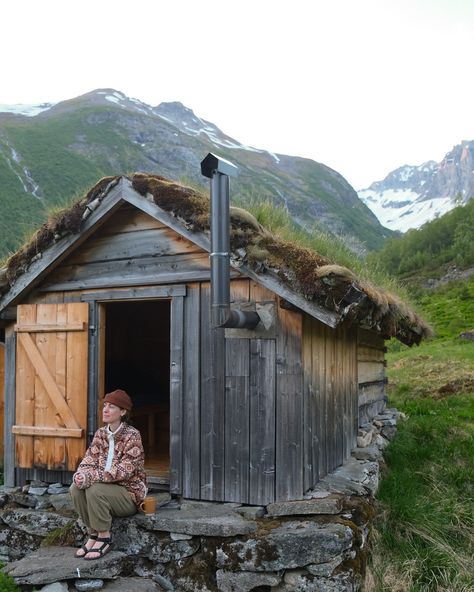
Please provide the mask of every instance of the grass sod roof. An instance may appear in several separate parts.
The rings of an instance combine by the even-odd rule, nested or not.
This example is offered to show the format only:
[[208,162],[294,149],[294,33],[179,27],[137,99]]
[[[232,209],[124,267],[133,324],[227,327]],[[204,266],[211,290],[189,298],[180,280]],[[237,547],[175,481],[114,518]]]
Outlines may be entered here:
[[[385,338],[394,337],[409,346],[432,334],[430,327],[395,295],[358,279],[349,269],[333,263],[310,249],[280,238],[272,234],[260,225],[253,215],[245,210],[231,207],[231,257],[233,265],[246,267],[259,275],[270,274],[277,278],[291,290],[350,321],[381,332]],[[0,279],[0,292],[6,292],[37,258],[53,243],[66,235],[80,232],[85,219],[92,210],[96,209],[109,190],[118,183],[121,176],[103,178],[82,198],[67,208],[52,215],[24,245],[7,260]],[[127,176],[135,190],[175,217],[189,231],[209,233],[210,198],[192,188],[174,182],[157,175],[136,173]]]

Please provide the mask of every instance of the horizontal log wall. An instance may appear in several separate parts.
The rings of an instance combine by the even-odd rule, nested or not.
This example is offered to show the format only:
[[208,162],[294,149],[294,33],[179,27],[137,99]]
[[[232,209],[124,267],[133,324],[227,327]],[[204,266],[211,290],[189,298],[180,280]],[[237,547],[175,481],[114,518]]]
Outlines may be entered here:
[[385,370],[386,366],[385,355],[386,350],[383,337],[379,334],[373,331],[358,329],[358,351],[357,355],[358,363],[359,405],[359,425],[363,425],[369,422],[378,414],[382,412],[386,405],[387,398],[386,391],[386,379]]
[[343,325],[334,330],[325,326],[315,319],[305,316],[303,328],[304,398],[304,486],[306,490],[315,485],[317,481],[342,464],[350,455],[355,443],[358,425],[357,368],[357,337],[356,330]]

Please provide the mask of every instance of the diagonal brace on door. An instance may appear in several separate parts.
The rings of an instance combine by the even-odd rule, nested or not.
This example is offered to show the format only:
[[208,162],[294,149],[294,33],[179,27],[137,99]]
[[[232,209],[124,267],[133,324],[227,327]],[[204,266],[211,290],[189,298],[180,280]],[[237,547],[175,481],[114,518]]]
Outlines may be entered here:
[[65,400],[38,349],[31,336],[27,333],[18,333],[18,340],[24,349],[27,355],[53,404],[58,412],[67,428],[72,428],[81,429],[70,408]]

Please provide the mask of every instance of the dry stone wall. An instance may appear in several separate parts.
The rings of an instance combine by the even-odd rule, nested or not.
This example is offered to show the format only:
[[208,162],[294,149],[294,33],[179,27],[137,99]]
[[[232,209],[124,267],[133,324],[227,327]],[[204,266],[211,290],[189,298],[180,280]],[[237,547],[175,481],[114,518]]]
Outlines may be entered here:
[[361,589],[368,552],[368,541],[374,513],[374,495],[378,486],[383,449],[394,435],[397,411],[389,410],[359,431],[358,446],[349,462],[325,478],[301,500],[272,503],[265,507],[245,506],[233,503],[198,502],[173,498],[166,493],[157,493],[159,505],[156,513],[115,520],[112,528],[113,550],[97,562],[74,558],[75,546],[80,546],[86,531],[74,515],[67,486],[32,483],[22,488],[0,488],[0,561],[5,563],[4,571],[13,577],[22,590],[38,590],[42,592],[71,592],[79,590],[130,591],[173,590],[179,592],[355,592]]

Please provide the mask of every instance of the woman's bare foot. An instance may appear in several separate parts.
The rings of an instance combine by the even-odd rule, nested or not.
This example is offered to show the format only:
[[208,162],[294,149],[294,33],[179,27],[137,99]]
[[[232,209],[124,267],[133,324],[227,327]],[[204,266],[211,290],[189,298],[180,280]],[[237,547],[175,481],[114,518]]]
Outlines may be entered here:
[[80,558],[84,557],[94,545],[96,541],[98,536],[97,533],[91,533],[89,536],[88,540],[81,546],[75,554],[75,557]]

